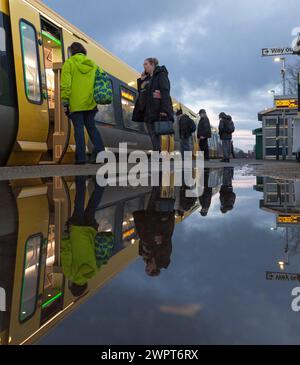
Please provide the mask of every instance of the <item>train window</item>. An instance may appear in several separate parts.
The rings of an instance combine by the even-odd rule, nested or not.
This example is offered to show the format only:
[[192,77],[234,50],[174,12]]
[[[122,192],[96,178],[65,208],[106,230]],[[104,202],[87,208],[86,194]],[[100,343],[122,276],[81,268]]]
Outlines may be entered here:
[[23,60],[24,70],[25,86],[26,94],[29,100],[34,103],[41,103],[42,99],[40,73],[39,61],[36,31],[34,27],[25,21],[21,21],[20,24],[22,47]]
[[97,211],[95,217],[96,220],[99,225],[98,229],[100,233],[101,232],[114,232],[115,228],[115,218],[116,208],[115,206],[111,206],[106,208],[98,210]]
[[123,222],[123,233],[122,231],[123,245],[126,247],[135,242],[137,236],[134,219],[133,213],[139,211],[144,210],[144,207],[143,202],[140,198],[136,198],[138,199],[131,200],[125,203],[124,209]]
[[25,247],[25,257],[24,262],[22,286],[21,295],[21,301],[19,317],[21,323],[27,320],[32,317],[35,312],[37,303],[40,267],[41,257],[43,238],[41,234],[36,235],[32,236],[27,240]]
[[[114,109],[114,103],[112,102],[111,104],[107,105],[98,105],[98,112],[96,115],[95,119],[97,122],[109,124],[114,125],[116,124]],[[111,84],[113,90],[113,85],[111,80],[109,80]]]
[[134,122],[132,120],[132,116],[135,105],[136,95],[134,92],[130,91],[129,90],[122,87],[121,88],[121,96],[122,110],[124,126],[128,128],[136,130],[140,130],[140,123]]

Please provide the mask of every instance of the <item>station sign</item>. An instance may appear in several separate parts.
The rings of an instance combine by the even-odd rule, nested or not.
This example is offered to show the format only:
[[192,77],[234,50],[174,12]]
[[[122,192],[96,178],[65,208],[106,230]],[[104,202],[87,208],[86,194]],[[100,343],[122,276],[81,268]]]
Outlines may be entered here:
[[278,215],[277,218],[277,223],[280,224],[300,224],[300,214],[295,214],[293,215]]
[[275,47],[271,48],[263,48],[262,51],[262,57],[270,57],[288,55],[293,55],[295,54],[295,50],[291,47]]
[[275,99],[275,104],[276,108],[281,109],[298,109],[298,100],[296,99],[277,99],[276,101]]

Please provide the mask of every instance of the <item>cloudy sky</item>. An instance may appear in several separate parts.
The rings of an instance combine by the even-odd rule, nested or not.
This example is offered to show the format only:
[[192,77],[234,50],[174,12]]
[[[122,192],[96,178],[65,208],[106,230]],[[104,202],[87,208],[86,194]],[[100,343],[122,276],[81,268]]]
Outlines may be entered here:
[[[172,95],[196,111],[203,107],[207,109],[213,125],[217,125],[219,112],[224,111],[233,116],[237,127],[235,138],[237,146],[245,150],[252,149],[254,144],[252,130],[258,127],[257,112],[272,105],[272,97],[267,90],[274,89],[281,93],[280,65],[272,62],[272,58],[260,58],[261,48],[268,47],[291,46],[293,39],[293,29],[300,27],[299,10],[299,0],[266,0],[262,2],[258,0],[188,0],[184,1],[174,0],[129,0],[125,1],[113,0],[106,1],[92,0],[79,1],[67,0],[44,0],[45,3],[137,70],[140,70],[145,57],[155,56],[169,69],[172,86]],[[287,58],[289,63],[295,62],[297,56],[292,56]]]

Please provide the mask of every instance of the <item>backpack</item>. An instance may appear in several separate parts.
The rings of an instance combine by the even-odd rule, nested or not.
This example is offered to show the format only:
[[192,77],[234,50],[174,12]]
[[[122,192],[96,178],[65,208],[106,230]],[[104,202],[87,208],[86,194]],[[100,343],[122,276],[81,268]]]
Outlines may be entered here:
[[107,232],[98,232],[95,238],[95,255],[98,269],[102,266],[107,264],[111,257],[112,257],[114,248],[115,237],[113,233]]
[[180,123],[180,133],[183,138],[188,138],[192,136],[192,135],[196,130],[196,125],[194,121],[187,115],[183,115],[181,118]]
[[225,126],[226,132],[230,134],[233,134],[235,131],[235,127],[234,123],[232,119],[231,119],[227,121],[226,120]]
[[94,98],[95,102],[99,105],[106,105],[111,104],[113,99],[113,95],[111,83],[109,80],[105,71],[98,67],[96,71],[95,77],[94,92]]

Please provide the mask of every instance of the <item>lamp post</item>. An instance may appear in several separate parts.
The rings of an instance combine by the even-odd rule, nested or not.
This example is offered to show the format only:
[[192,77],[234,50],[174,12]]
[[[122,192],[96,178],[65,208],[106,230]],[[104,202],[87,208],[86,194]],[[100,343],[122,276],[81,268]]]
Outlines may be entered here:
[[[283,131],[282,142],[282,156],[283,160],[286,160],[287,151],[286,150],[286,114],[284,109],[283,108],[282,119],[282,127]],[[283,92],[283,96],[286,96],[286,58],[284,57],[276,57],[274,60],[274,62],[280,62],[282,63],[281,72],[282,78]],[[280,131],[280,127],[279,125],[279,129]]]
[[282,64],[281,72],[282,78],[283,92],[283,96],[286,96],[286,58],[284,57],[277,57],[273,60],[278,63],[281,62]]

